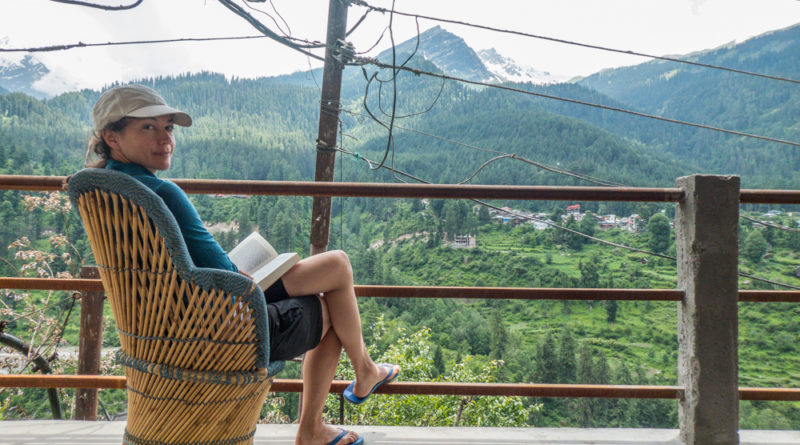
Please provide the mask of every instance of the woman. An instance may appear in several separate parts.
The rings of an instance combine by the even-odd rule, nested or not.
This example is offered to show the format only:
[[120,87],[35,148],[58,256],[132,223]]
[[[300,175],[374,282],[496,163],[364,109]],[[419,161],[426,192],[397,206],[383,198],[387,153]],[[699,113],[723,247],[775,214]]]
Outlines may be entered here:
[[[360,317],[353,286],[352,269],[347,255],[341,251],[330,251],[301,260],[264,292],[267,302],[271,345],[270,360],[285,360],[304,354],[302,408],[295,444],[322,444],[335,445],[360,444],[364,441],[355,433],[324,424],[321,419],[324,403],[343,348],[352,362],[356,376],[343,395],[353,403],[361,403],[379,386],[396,378],[400,371],[396,365],[376,365],[369,356],[362,337]],[[198,214],[184,192],[173,183],[156,177],[155,172],[169,169],[175,146],[174,125],[189,127],[193,121],[189,115],[171,107],[153,90],[140,84],[112,88],[103,94],[93,108],[94,134],[88,148],[101,159],[94,167],[114,169],[131,175],[156,192],[175,216],[195,266],[239,271],[204,226]]]

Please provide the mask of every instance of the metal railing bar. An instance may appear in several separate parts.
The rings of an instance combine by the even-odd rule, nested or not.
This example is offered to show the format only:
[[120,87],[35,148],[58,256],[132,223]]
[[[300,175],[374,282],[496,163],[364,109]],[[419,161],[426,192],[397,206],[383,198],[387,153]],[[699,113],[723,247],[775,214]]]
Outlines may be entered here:
[[800,303],[800,291],[785,291],[751,290],[739,290],[739,302],[787,302]]
[[[179,179],[172,179],[188,193],[211,194],[256,194],[310,196],[347,196],[401,198],[471,198],[592,201],[632,201],[677,202],[682,198],[682,192],[679,188],[589,187],[498,186],[442,184],[348,183],[335,182],[269,181]],[[57,191],[65,189],[66,176],[0,175],[0,190]],[[800,190],[758,189],[741,189],[739,203],[784,204],[800,204]]]
[[[565,288],[531,288],[485,287],[429,286],[401,286],[355,285],[356,296],[364,297],[413,298],[502,299],[545,300],[600,300],[639,301],[681,301],[684,294],[683,290],[665,289]],[[102,282],[98,279],[64,279],[0,277],[0,289],[41,290],[70,290],[103,291]],[[746,290],[740,290],[739,295],[739,302],[785,302],[800,303],[800,291]]]
[[[680,301],[685,293],[679,290],[665,289],[652,289],[540,288],[478,287],[436,286],[397,286],[355,285],[355,292],[358,297],[415,298],[499,299],[550,300],[613,300],[636,301]],[[70,290],[103,291],[102,282],[98,279],[61,279],[0,277],[0,289],[49,290]]]
[[742,189],[740,192],[740,203],[774,204],[800,204],[800,190],[780,190],[758,189]]
[[370,183],[334,182],[330,183],[310,182],[247,181],[206,181],[181,179],[173,181],[189,193],[222,193],[243,190],[237,193],[272,195],[282,194],[286,195],[394,198],[463,198],[486,199],[539,200],[624,201],[676,202],[682,198],[683,193],[681,189],[673,188],[633,188],[579,187],[517,186],[493,185],[427,184]]
[[0,289],[37,290],[59,290],[82,291],[104,291],[101,279],[86,279],[66,278],[62,279],[56,278],[30,278],[8,277],[0,277]]
[[[683,194],[682,190],[676,188],[587,187],[524,186],[439,184],[363,183],[341,182],[289,181],[210,180],[201,179],[170,179],[188,193],[209,194],[229,194],[313,196],[327,197],[340,196],[388,198],[463,198],[531,200],[673,202],[680,200]],[[0,189],[21,190],[56,191],[64,189],[66,176],[42,176],[0,175]]]
[[740,400],[780,401],[800,401],[800,389],[796,388],[766,388],[740,387],[739,390]]
[[[675,386],[603,385],[557,384],[526,384],[478,383],[411,382],[395,382],[380,386],[375,392],[384,394],[412,395],[503,396],[542,397],[562,397],[577,398],[586,397],[680,399],[683,395],[683,388]],[[33,388],[79,388],[126,389],[126,376],[53,375],[49,376],[17,375],[0,375],[0,387]],[[303,387],[302,380],[296,379],[275,379],[270,389],[271,392],[301,392]],[[343,380],[333,380],[329,393],[342,393],[350,382]]]
[[356,285],[356,295],[360,297],[420,298],[496,299],[553,300],[615,300],[638,301],[681,301],[684,295],[684,291],[671,289],[626,289],[604,288],[536,288],[482,287],[430,286],[394,286]]
[[27,175],[0,175],[0,189],[7,190],[47,191],[66,191],[66,186],[65,181],[67,176],[49,176]]
[[[610,385],[554,384],[451,383],[436,382],[394,382],[377,388],[376,393],[406,395],[510,396],[533,397],[582,398],[589,397],[614,398],[682,399],[683,395],[683,388],[678,386]],[[46,375],[0,375],[0,387],[19,388],[77,388],[126,389],[126,376]],[[739,387],[740,400],[787,401],[800,401],[800,388],[771,388]],[[269,391],[276,392],[302,392],[302,379],[275,379]],[[342,393],[350,381],[336,380],[331,384],[330,393]]]

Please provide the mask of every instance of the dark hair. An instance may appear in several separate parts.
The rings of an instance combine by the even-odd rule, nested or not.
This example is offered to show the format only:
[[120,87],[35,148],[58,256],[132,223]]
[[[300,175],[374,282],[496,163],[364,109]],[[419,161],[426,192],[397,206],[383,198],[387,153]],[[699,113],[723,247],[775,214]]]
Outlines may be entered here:
[[[87,165],[87,167],[104,168],[108,160],[111,156],[111,147],[107,144],[102,135],[102,130],[98,132],[95,130],[90,138],[87,149],[87,160],[89,153],[94,153],[101,159],[92,165]],[[109,123],[103,130],[110,130],[114,132],[121,132],[131,123],[132,119],[128,117],[124,117],[116,122]]]

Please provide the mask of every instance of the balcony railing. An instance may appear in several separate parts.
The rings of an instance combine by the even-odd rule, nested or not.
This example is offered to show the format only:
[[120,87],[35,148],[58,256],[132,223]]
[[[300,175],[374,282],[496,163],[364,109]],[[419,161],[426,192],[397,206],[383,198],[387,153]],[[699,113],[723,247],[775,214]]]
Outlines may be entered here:
[[[678,399],[680,404],[679,419],[682,439],[686,444],[716,443],[722,438],[738,438],[738,400],[800,401],[800,388],[738,388],[737,334],[738,328],[737,302],[800,302],[800,291],[738,291],[737,262],[738,207],[740,203],[800,204],[800,191],[782,190],[740,190],[738,178],[696,175],[678,179],[676,188],[620,188],[340,183],[213,180],[173,180],[188,193],[244,194],[353,197],[597,201],[676,202],[678,209],[675,222],[678,259],[678,289],[580,289],[410,286],[355,286],[358,297],[449,298],[553,300],[595,300],[678,301],[679,386],[433,383],[427,382],[399,382],[382,386],[377,392],[391,394],[487,395],[496,396],[649,398]],[[0,386],[19,387],[125,388],[125,377],[88,375],[56,376],[0,375]],[[100,279],[47,279],[0,277],[0,288],[78,290],[88,293],[102,293]],[[65,177],[0,176],[0,189],[18,190],[55,191],[64,189]],[[277,392],[301,391],[302,381],[277,379],[271,389]],[[340,393],[348,382],[334,381],[330,392]],[[96,352],[86,351],[86,355],[99,354],[99,344]]]

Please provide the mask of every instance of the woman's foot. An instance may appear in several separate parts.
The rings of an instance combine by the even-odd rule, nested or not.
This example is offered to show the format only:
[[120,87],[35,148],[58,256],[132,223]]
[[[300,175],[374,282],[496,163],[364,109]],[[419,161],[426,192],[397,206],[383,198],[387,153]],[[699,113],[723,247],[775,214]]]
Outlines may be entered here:
[[345,391],[344,395],[347,400],[353,403],[361,403],[378,387],[395,379],[399,375],[400,371],[399,366],[390,364],[379,364],[373,368],[367,373],[351,383]]
[[349,445],[357,443],[363,443],[363,441],[359,442],[360,438],[359,435],[352,431],[348,431],[326,424],[321,424],[314,432],[303,432],[298,429],[295,445],[329,445],[333,442],[336,445]]

